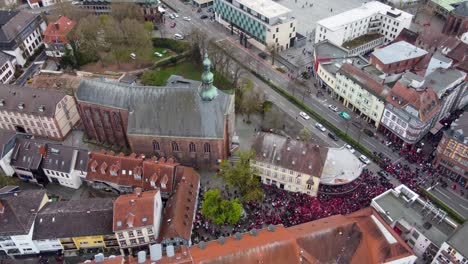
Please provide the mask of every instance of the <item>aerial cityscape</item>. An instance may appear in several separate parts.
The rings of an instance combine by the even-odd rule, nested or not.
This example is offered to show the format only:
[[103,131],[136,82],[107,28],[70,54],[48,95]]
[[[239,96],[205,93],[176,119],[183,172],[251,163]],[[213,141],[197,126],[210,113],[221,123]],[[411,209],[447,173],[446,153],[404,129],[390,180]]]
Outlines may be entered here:
[[468,0],[19,0],[0,0],[0,264],[20,263],[185,264],[413,264],[468,264],[468,17]]

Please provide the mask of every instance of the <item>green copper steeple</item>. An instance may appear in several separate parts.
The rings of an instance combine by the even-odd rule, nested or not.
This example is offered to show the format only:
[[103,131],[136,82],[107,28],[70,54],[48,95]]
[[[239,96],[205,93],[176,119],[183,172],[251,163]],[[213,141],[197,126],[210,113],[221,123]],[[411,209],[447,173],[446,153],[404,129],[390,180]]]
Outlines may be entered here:
[[211,63],[210,58],[209,60],[208,55],[206,51],[205,53],[203,63],[203,67],[204,69],[202,75],[202,83],[199,89],[199,94],[204,101],[210,101],[214,99],[217,95],[218,93],[217,89],[213,84],[214,76],[212,72],[210,71]]

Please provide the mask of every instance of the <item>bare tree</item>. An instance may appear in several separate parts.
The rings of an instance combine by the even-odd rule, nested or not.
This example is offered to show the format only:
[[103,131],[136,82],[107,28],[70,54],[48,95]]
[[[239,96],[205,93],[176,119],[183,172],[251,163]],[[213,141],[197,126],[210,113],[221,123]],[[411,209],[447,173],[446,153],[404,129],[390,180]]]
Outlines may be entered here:
[[285,127],[285,116],[284,112],[280,110],[276,107],[273,107],[271,111],[267,112],[264,123],[266,128],[274,130],[281,129]]
[[135,19],[140,21],[144,21],[143,13],[142,13],[140,8],[137,4],[129,3],[121,3],[123,2],[116,3],[112,2],[111,7],[111,16],[115,18],[115,19],[119,21],[123,21],[125,19]]
[[276,46],[274,44],[270,44],[272,45],[267,46],[267,50],[270,54],[272,63],[273,66],[275,63],[275,62],[277,51]]

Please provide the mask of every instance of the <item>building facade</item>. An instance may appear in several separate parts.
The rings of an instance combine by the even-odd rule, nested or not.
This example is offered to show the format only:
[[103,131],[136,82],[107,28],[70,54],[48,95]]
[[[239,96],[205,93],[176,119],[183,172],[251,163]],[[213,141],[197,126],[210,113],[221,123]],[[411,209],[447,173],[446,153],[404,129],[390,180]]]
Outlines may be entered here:
[[4,52],[15,57],[16,59],[16,63],[20,66],[24,66],[28,58],[29,58],[34,54],[36,50],[42,46],[42,32],[46,29],[46,24],[43,20],[40,14],[35,14],[24,11],[0,11],[0,15],[1,21],[0,25],[2,33],[0,39],[0,49]]
[[48,184],[49,182],[42,168],[43,159],[46,153],[46,149],[45,148],[46,142],[38,140],[32,139],[18,138],[15,143],[10,163],[17,177],[26,182],[30,182],[38,184],[44,186]]
[[386,104],[379,129],[397,144],[402,144],[402,146],[412,146],[421,140],[430,130],[433,126],[438,113],[440,109],[439,99],[433,89],[424,87],[420,78],[411,73],[407,73],[395,84],[386,98]]
[[0,91],[0,128],[8,130],[32,134],[37,137],[57,140],[62,141],[71,131],[80,120],[80,118],[75,101],[73,97],[62,92],[52,91],[41,89],[8,85],[2,85]]
[[393,43],[385,47],[376,50],[371,54],[369,62],[373,65],[379,70],[383,72],[387,75],[400,74],[404,72],[412,69],[428,54],[426,51],[404,41]]
[[350,108],[361,116],[363,116],[365,121],[378,128],[385,106],[385,99],[390,89],[372,78],[369,74],[350,64],[343,64],[336,75],[336,86],[335,90],[338,95],[339,100],[343,102],[346,107]]
[[466,187],[468,186],[468,141],[467,137],[468,121],[468,116],[464,113],[459,119],[453,122],[449,130],[444,131],[443,136],[438,145],[435,154],[434,165],[440,170],[442,175],[451,179],[461,184]]
[[163,206],[160,192],[158,190],[143,192],[141,188],[136,188],[133,194],[122,195],[117,198],[114,204],[113,230],[115,233],[123,256],[126,250],[131,254],[133,249],[146,247],[151,243],[155,243],[159,235],[162,217],[162,212]]
[[296,20],[292,15],[291,10],[271,0],[266,1],[254,0],[214,0],[213,8],[215,12],[216,21],[227,27],[231,28],[231,32],[236,31],[251,43],[261,49],[268,49],[273,48],[280,51],[294,46],[296,38]]
[[152,21],[156,18],[162,15],[160,11],[160,0],[133,0],[129,1],[121,0],[115,1],[107,0],[103,1],[95,0],[79,0],[79,4],[78,7],[86,10],[92,12],[97,15],[105,14],[109,14],[112,10],[112,4],[120,4],[118,3],[127,4],[134,4],[138,5],[141,13],[147,21]]
[[[231,142],[234,132],[234,96],[217,90],[213,85],[214,75],[210,72],[211,62],[206,56],[203,63],[204,69],[201,82],[184,79],[179,76],[171,76],[164,87],[137,86],[114,82],[107,82],[96,80],[82,80],[76,95],[79,107],[79,111],[88,137],[98,141],[128,147],[136,153],[142,153],[148,156],[158,155],[158,157],[175,158],[177,162],[188,166],[212,169],[222,160],[227,159],[230,154]],[[108,96],[114,93],[118,96]]]
[[[334,16],[323,19],[317,22],[317,26],[315,32],[315,43],[327,40],[336,45],[341,46],[363,36],[367,36],[361,40],[359,46],[372,43],[372,47],[367,47],[362,51],[367,51],[372,49],[381,44],[381,41],[376,41],[381,35],[385,39],[384,44],[388,43],[396,38],[402,29],[410,27],[413,15],[376,1],[371,1],[361,6]],[[378,37],[372,37],[373,35]]]
[[66,187],[76,189],[80,188],[83,178],[86,178],[88,165],[88,150],[77,149],[73,147],[57,144],[46,144],[46,153],[42,167],[43,170],[48,179],[52,183],[57,183]]
[[468,31],[468,1],[464,1],[456,4],[454,9],[449,13],[442,30],[442,33],[449,35],[460,37],[466,32]]
[[256,152],[255,160],[251,161],[251,165],[257,175],[260,177],[263,184],[272,185],[285,190],[302,193],[315,197],[317,194],[320,179],[327,154],[327,149],[319,147],[316,145],[308,144],[269,133],[265,133],[257,137],[253,147]]
[[468,234],[468,224],[463,224],[451,235],[447,241],[443,243],[438,252],[432,263],[433,264],[449,264],[462,263],[466,263],[468,258],[468,252],[466,248],[466,237]]
[[0,52],[0,82],[4,84],[8,84],[13,80],[15,71],[16,62],[16,58],[13,56],[9,54],[2,52]]
[[47,56],[55,58],[60,58],[67,53],[73,53],[72,48],[70,44],[70,40],[67,35],[72,31],[76,24],[76,22],[62,15],[57,21],[49,23],[49,24],[44,32],[44,42]]

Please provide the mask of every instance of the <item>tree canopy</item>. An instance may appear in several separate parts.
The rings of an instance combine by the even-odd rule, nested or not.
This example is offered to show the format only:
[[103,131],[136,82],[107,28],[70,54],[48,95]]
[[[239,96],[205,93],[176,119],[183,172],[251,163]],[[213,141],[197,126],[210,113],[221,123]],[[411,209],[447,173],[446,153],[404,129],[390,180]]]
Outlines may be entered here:
[[221,162],[219,172],[215,175],[221,179],[230,186],[235,188],[239,192],[242,202],[255,201],[261,200],[263,196],[263,192],[261,188],[259,178],[254,174],[256,173],[255,169],[251,167],[250,160],[254,158],[256,152],[252,151],[246,152],[242,152],[238,151],[239,156],[239,160],[231,164],[231,162],[227,160]]
[[236,199],[232,200],[227,200],[223,199],[219,190],[220,189],[212,189],[205,192],[201,211],[203,216],[217,224],[221,224],[225,223],[234,224],[240,220],[242,212],[242,206]]

